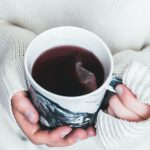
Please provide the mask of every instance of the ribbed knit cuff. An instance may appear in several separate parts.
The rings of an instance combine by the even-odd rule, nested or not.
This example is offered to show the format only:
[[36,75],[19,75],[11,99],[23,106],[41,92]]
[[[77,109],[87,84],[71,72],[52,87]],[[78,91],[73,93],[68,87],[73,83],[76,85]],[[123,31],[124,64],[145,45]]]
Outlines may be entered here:
[[10,124],[15,126],[13,127],[17,127],[16,121],[14,117],[12,109],[11,100],[14,94],[20,91],[27,91],[27,87],[25,83],[25,76],[23,74],[23,65],[22,63],[22,67],[19,67],[22,61],[16,60],[10,60],[9,57],[6,56],[6,58],[8,58],[5,62],[5,59],[1,65],[0,70],[0,77],[1,87],[0,87],[2,99],[2,103],[9,115],[12,120],[13,123]]
[[96,126],[96,130],[99,138],[98,138],[104,149],[108,150],[117,149],[127,150],[127,148],[132,146],[133,145],[138,141],[142,142],[143,139],[149,136],[150,132],[150,120],[139,122],[130,122],[116,118],[105,113],[101,110],[98,114]]
[[9,117],[10,125],[13,128],[19,130],[18,126],[14,117],[12,110],[11,100],[13,95],[18,92],[27,90],[26,81],[24,70],[24,65],[23,61],[24,57],[24,53],[28,45],[35,36],[35,34],[27,30],[14,26],[5,24],[1,24],[0,29],[0,94],[1,100],[0,102],[8,113]]
[[[150,132],[150,121],[149,119],[145,121],[137,122],[131,122],[119,119],[114,117],[107,114],[101,110],[98,114],[96,127],[99,139],[105,149],[113,149],[122,147],[125,149],[135,144],[136,144],[137,141],[141,142],[145,137],[149,136]],[[132,62],[134,63],[129,64],[127,68],[125,70],[123,74],[123,82],[137,97],[140,101],[146,104],[150,104],[150,68],[137,62]]]
[[135,94],[138,99],[139,100],[144,103],[146,104],[150,104],[150,67],[143,65],[137,62],[136,62],[132,63],[132,64],[128,66],[123,75],[123,83],[131,90],[133,94]]

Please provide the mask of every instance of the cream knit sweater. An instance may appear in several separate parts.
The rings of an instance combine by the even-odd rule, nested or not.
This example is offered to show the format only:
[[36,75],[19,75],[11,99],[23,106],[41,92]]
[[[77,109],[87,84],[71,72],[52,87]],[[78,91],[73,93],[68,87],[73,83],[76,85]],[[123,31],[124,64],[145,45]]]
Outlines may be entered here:
[[[24,53],[28,45],[39,33],[56,26],[69,25],[81,27],[90,30],[100,36],[109,47],[114,57],[114,63],[115,67],[114,72],[123,78],[123,82],[127,85],[138,98],[140,100],[144,103],[150,104],[150,51],[150,0],[0,0],[0,79],[0,102],[7,111],[10,117],[10,122],[12,127],[18,135],[22,134],[13,116],[11,108],[11,98],[16,91],[27,90],[23,63]],[[149,120],[137,123],[121,120],[110,116],[102,111],[100,111],[98,115],[96,127],[98,135],[98,144],[102,146],[106,149],[110,149],[125,146],[141,140],[150,135],[150,122]]]

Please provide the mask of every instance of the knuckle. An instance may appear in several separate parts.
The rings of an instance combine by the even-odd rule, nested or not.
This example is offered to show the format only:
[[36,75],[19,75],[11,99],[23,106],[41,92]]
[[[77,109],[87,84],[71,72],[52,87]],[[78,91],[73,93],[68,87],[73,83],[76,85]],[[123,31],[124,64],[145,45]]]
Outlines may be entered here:
[[109,103],[109,104],[111,107],[116,100],[116,95],[114,95],[110,98]]
[[14,98],[13,100],[12,98],[12,107],[16,108],[16,107],[18,104],[18,100]]
[[51,147],[55,147],[51,144],[46,144],[46,146]]
[[64,146],[69,146],[75,144],[77,142],[72,140],[71,140]]
[[118,118],[125,120],[126,118],[126,116],[122,113],[117,113]]
[[56,138],[58,139],[55,139],[56,144],[57,143],[62,141],[62,139],[60,138]]
[[39,142],[34,138],[30,138],[30,140],[33,144],[38,145],[39,145]]
[[50,142],[53,143],[55,143],[59,141],[58,138],[54,137],[56,136],[51,136]]
[[57,143],[63,140],[63,137],[60,136],[59,133],[55,132],[53,132],[49,135],[50,137],[50,142],[53,143]]
[[15,101],[12,106],[18,111],[20,110],[20,103],[17,101]]
[[25,105],[24,101],[20,100],[15,100],[17,101],[14,101],[13,105],[15,109],[19,111],[23,109]]
[[132,121],[132,120],[128,115],[128,117],[125,115],[122,115],[118,116],[118,117],[123,120]]
[[74,144],[76,141],[70,138],[70,139],[67,140],[65,146],[66,146],[69,145],[67,146]]
[[123,98],[130,97],[131,93],[132,94],[130,90],[125,86],[123,85],[122,87],[123,91],[121,97]]
[[60,138],[56,138],[52,140],[51,141],[51,142],[56,143],[58,143],[62,141],[62,139]]

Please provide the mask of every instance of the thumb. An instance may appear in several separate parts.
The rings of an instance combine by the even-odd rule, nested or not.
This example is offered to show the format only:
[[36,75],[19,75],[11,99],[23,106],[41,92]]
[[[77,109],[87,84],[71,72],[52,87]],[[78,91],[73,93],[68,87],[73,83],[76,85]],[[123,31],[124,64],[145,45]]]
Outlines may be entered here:
[[26,93],[24,92],[19,92],[15,94],[12,98],[12,104],[13,110],[19,112],[26,120],[32,124],[36,124],[38,122],[39,118],[38,112],[36,110],[31,102],[28,98]]

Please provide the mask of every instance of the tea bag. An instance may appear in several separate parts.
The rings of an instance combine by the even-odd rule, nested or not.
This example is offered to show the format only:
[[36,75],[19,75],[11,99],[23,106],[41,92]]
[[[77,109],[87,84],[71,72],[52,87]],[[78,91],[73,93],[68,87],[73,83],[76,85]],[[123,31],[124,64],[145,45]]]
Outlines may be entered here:
[[94,73],[91,72],[85,68],[84,67],[83,60],[82,62],[82,57],[80,53],[76,53],[73,55],[72,64],[74,66],[72,66],[74,70],[73,73],[74,71],[74,76],[76,80],[82,88],[84,92],[84,94],[90,93],[91,92],[97,89],[97,85],[96,78],[94,74]]

